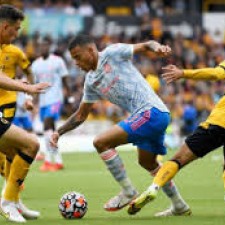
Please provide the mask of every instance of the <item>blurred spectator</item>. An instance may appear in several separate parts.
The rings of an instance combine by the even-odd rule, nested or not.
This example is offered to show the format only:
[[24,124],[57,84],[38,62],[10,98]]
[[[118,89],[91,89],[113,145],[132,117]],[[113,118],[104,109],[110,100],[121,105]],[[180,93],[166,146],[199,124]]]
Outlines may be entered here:
[[197,111],[195,107],[194,107],[192,102],[188,102],[185,106],[184,104],[184,111],[182,116],[183,122],[183,124],[181,128],[181,134],[182,136],[186,136],[190,134],[194,131],[197,126]]
[[95,14],[94,10],[92,6],[87,0],[83,0],[77,10],[78,14],[81,14],[79,15],[90,17],[94,15]]
[[148,5],[147,5],[145,0],[136,0],[135,3],[134,10],[135,14],[137,17],[141,17],[146,14],[149,14],[150,11],[149,10]]
[[[193,26],[193,36],[186,38],[179,31],[174,33],[170,26],[165,27],[161,18],[165,13],[179,13],[184,12],[187,1],[176,0],[172,1],[166,0],[151,0],[146,1],[140,0],[135,0],[134,14],[140,18],[141,22],[138,32],[131,37],[127,37],[124,32],[116,35],[114,31],[112,35],[106,34],[94,38],[100,50],[111,44],[117,42],[134,43],[145,40],[154,39],[169,45],[173,49],[173,54],[169,57],[165,59],[156,59],[154,54],[150,53],[145,56],[134,55],[133,59],[136,65],[148,81],[164,100],[171,111],[173,122],[179,125],[183,122],[186,126],[185,129],[189,130],[188,124],[191,122],[187,120],[187,111],[191,109],[196,111],[196,118],[197,122],[202,121],[209,113],[214,104],[224,93],[225,89],[224,82],[196,82],[188,80],[177,82],[168,86],[160,79],[161,67],[170,63],[190,69],[194,68],[199,68],[207,66],[214,67],[220,62],[225,59],[224,42],[220,42],[220,38],[213,38],[222,35],[221,31],[217,31],[216,35],[212,36],[205,30],[198,26]],[[70,85],[73,91],[73,95],[76,99],[75,104],[71,107],[65,98],[63,110],[63,116],[67,117],[77,108],[82,97],[84,77],[82,71],[76,67],[67,50],[67,45],[70,39],[69,35],[68,37],[63,37],[58,40],[52,40],[51,46],[51,50],[64,58],[66,62],[72,77]],[[25,8],[30,8],[35,9],[40,13],[47,11],[62,11],[69,14],[77,13],[86,16],[93,16],[95,13],[91,4],[87,1],[80,0],[72,1],[73,0],[41,1],[36,0],[30,1],[28,0],[24,2]],[[16,42],[27,54],[32,61],[39,56],[39,42],[42,36],[37,32],[31,37],[25,32],[21,32],[21,36]],[[107,102],[103,101],[95,105],[93,111],[92,118],[104,119],[106,114],[108,118],[115,122],[126,114]],[[77,9],[73,6],[75,1]]]

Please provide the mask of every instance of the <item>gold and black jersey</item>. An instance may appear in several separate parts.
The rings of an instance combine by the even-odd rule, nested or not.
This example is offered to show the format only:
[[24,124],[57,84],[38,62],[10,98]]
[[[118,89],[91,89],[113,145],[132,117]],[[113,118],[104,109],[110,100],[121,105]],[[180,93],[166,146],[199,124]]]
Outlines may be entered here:
[[[16,75],[16,71],[17,67],[19,67],[23,70],[27,69],[29,67],[30,63],[23,51],[14,45],[10,44],[6,44],[8,45],[4,45],[0,46],[0,71],[7,76],[13,79],[14,79]],[[15,112],[16,94],[17,93],[13,91],[9,91],[2,89],[0,89],[0,107],[2,114],[3,112],[3,117],[8,118],[13,117]],[[10,107],[13,106],[15,107]]]
[[[225,59],[224,61],[214,68],[206,68],[194,70],[184,70],[184,77],[187,78],[198,80],[221,80],[225,79]],[[219,126],[225,128],[225,96],[223,96],[215,106],[214,108],[205,122],[201,123],[200,126],[207,128],[210,124]]]
[[[18,66],[22,69],[25,70],[30,64],[30,63],[23,51],[14,45],[10,44],[6,44],[8,45],[4,45],[0,46],[0,71],[1,71],[6,75],[11,78],[14,79],[16,74],[16,70]],[[0,105],[9,103],[16,102],[16,92],[3,90],[4,89],[0,89]]]

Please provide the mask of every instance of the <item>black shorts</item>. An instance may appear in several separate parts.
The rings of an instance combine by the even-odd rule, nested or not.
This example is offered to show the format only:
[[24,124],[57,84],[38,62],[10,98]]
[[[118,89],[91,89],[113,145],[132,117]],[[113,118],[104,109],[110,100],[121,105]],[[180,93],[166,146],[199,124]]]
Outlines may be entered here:
[[7,120],[3,118],[0,118],[0,137],[8,130],[11,125],[11,123]]
[[196,129],[194,133],[188,136],[185,141],[187,145],[194,154],[198,157],[202,157],[209,153],[210,152],[220,147],[225,145],[225,128],[215,125],[210,125],[207,129],[200,126]]

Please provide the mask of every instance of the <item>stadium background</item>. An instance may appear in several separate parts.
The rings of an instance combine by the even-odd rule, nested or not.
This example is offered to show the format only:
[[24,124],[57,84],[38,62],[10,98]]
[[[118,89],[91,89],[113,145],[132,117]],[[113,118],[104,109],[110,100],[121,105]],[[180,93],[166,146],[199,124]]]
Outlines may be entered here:
[[[67,44],[72,34],[82,32],[93,36],[100,50],[112,43],[118,42],[133,43],[153,39],[171,46],[173,53],[168,59],[157,59],[151,54],[144,56],[134,56],[134,62],[150,84],[154,87],[171,111],[172,115],[172,123],[168,130],[167,138],[168,144],[172,149],[180,145],[182,137],[190,133],[199,122],[205,119],[214,105],[224,93],[224,82],[196,82],[189,80],[182,80],[166,87],[160,76],[162,66],[172,63],[185,68],[192,68],[213,67],[225,59],[225,4],[224,0],[140,0],[53,0],[28,0],[0,1],[0,3],[15,4],[26,12],[27,18],[16,44],[21,47],[32,61],[39,55],[39,40],[46,35],[51,41],[51,50],[65,59],[70,72],[71,80],[70,84],[76,101],[73,105],[69,104],[68,99],[65,92],[63,115],[61,122],[77,109],[82,96],[84,74],[75,67],[67,51]],[[90,219],[85,224],[113,224],[118,222],[115,215],[112,216],[112,223],[107,222],[108,215],[102,215],[97,211],[100,210],[99,201],[103,202],[117,190],[106,171],[103,165],[98,166],[98,158],[90,153],[87,154],[87,162],[85,162],[81,153],[65,155],[66,170],[62,174],[65,179],[62,186],[56,174],[50,176],[38,174],[36,166],[28,181],[28,188],[25,194],[26,199],[43,210],[48,209],[52,212],[50,217],[47,211],[42,214],[56,224],[62,224],[55,221],[55,206],[58,200],[54,198],[73,187],[75,183],[82,193],[89,193],[91,205]],[[197,212],[197,219],[190,221],[168,220],[167,224],[185,223],[223,224],[224,212],[224,206],[218,198],[222,199],[222,185],[219,181],[220,173],[219,167],[222,163],[222,155],[215,154],[207,158],[204,166],[195,165],[191,171],[192,177],[186,172],[182,172],[181,176],[187,175],[185,179],[178,178],[182,187],[186,187],[182,191]],[[80,151],[93,151],[92,142],[94,135],[106,129],[112,124],[124,117],[126,113],[107,102],[103,101],[96,104],[88,121],[78,129],[63,137],[60,142],[61,150],[69,152]],[[139,176],[139,169],[132,171],[132,164],[135,156],[131,153],[121,153],[133,174],[131,176],[136,182]],[[59,190],[41,194],[34,190],[48,186],[49,179],[52,179],[52,185],[59,186]],[[99,197],[98,192],[101,188],[96,186],[104,176],[110,182],[106,186],[108,191]],[[37,117],[37,109],[33,114],[36,133],[42,133],[41,124]],[[90,192],[88,179],[93,179],[94,172],[97,178],[91,182],[94,191]],[[91,163],[95,168],[90,175],[86,170]],[[203,182],[197,187],[192,180],[200,180]],[[135,222],[146,224],[141,219],[141,214]],[[213,212],[217,214],[218,220],[214,220]],[[129,220],[125,219],[123,224],[130,224]],[[207,173],[207,181],[201,178]],[[126,218],[124,214],[120,214],[120,219]],[[93,201],[98,201],[98,206],[94,206]],[[206,187],[212,191],[201,191]],[[46,198],[49,203],[42,204]],[[147,183],[142,177],[140,182]],[[37,196],[32,201],[34,192]],[[146,212],[144,219],[148,222]],[[162,224],[156,221],[154,219],[154,224]],[[198,169],[199,175],[194,172]],[[216,211],[211,212],[214,206]],[[82,179],[84,174],[87,179]],[[38,184],[35,180],[41,180]],[[98,223],[92,223],[92,219]],[[53,224],[51,221],[46,224]],[[207,172],[204,167],[208,167]],[[94,197],[90,196],[94,192]],[[156,209],[160,208],[155,205]]]
[[[171,63],[187,68],[200,68],[209,66],[213,67],[225,58],[224,46],[225,40],[225,4],[223,0],[212,1],[178,0],[173,1],[165,0],[154,0],[150,1],[140,0],[92,0],[88,1],[82,0],[52,0],[15,1],[1,1],[14,4],[23,9],[26,13],[27,18],[23,25],[20,37],[16,42],[26,53],[31,61],[39,56],[38,42],[43,36],[48,36],[51,41],[51,50],[64,58],[68,66],[71,78],[70,84],[75,98],[75,104],[69,104],[65,92],[65,98],[63,110],[63,118],[67,117],[78,108],[82,95],[84,76],[80,70],[76,68],[67,51],[67,44],[70,39],[71,35],[82,32],[93,36],[100,50],[112,43],[119,42],[134,43],[152,39],[171,46],[173,50],[172,56],[166,59],[159,59],[150,54],[143,56],[134,56],[134,62],[148,81],[159,94],[172,112],[172,123],[168,130],[167,141],[170,147],[177,147],[180,143],[180,137],[188,134],[193,131],[197,124],[205,119],[214,105],[224,93],[224,82],[195,82],[190,80],[182,81],[166,86],[160,77],[162,66]],[[70,151],[74,147],[81,150],[93,150],[92,143],[93,135],[106,129],[109,125],[122,119],[127,113],[107,102],[103,101],[96,104],[90,117],[90,122],[71,134],[75,139],[74,135],[89,135],[85,142],[78,137],[76,146],[67,146],[62,149]],[[40,123],[36,117],[35,122],[35,130],[40,134],[42,129]]]

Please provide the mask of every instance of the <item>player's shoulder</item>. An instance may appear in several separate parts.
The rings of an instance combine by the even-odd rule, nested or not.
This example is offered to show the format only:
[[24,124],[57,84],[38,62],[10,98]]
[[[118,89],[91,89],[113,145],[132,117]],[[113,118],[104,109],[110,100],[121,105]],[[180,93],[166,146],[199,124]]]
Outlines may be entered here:
[[63,61],[63,58],[62,57],[55,54],[51,53],[49,59],[52,60]]
[[56,64],[60,64],[64,63],[64,59],[60,56],[56,55],[52,53],[51,55],[50,53],[49,60],[49,61],[53,61],[55,65]]
[[42,60],[42,57],[39,57],[37,58],[33,61],[32,66],[39,64]]
[[225,60],[221,62],[220,61],[219,66],[224,67],[225,70]]
[[7,52],[13,53],[16,54],[22,54],[20,53],[24,54],[22,50],[23,49],[21,49],[17,46],[13,44],[9,44],[5,46]]
[[106,53],[115,52],[117,49],[119,47],[123,44],[121,43],[113,43],[115,44],[111,44],[106,47],[102,52],[103,54]]

